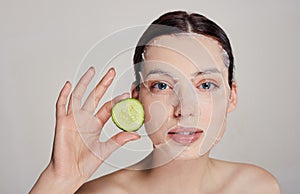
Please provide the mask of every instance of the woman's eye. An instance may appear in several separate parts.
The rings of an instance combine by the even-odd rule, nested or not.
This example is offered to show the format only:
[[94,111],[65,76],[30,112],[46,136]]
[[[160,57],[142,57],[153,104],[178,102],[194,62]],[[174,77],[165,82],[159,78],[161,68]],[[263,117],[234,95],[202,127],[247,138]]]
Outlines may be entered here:
[[165,90],[170,88],[168,85],[168,84],[161,82],[157,82],[159,83],[154,83],[156,84],[152,85],[152,89],[153,88],[160,90]]
[[202,90],[208,91],[213,89],[217,87],[217,85],[211,82],[205,82],[203,83],[198,87]]

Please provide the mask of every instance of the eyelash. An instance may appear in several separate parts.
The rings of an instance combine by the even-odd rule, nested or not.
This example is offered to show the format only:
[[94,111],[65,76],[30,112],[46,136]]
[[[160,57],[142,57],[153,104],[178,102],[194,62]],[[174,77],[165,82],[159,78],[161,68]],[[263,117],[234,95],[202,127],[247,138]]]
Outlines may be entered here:
[[[211,81],[207,81],[200,83],[200,84],[197,88],[202,91],[211,91],[217,88],[219,88],[219,86],[215,83]],[[199,87],[204,86],[204,84],[208,84],[209,86],[209,88],[208,89],[202,88]]]
[[[172,89],[172,87],[168,84],[164,82],[155,82],[151,84],[151,90],[154,89],[156,89],[162,91],[168,89]],[[165,84],[167,88],[165,89],[159,89],[158,86],[160,84]]]
[[[166,92],[173,89],[168,83],[162,81],[159,81],[152,83],[150,87],[151,91],[154,92],[156,92],[154,91],[155,89],[157,93],[158,92]],[[207,80],[201,83],[196,87],[202,92],[209,92],[215,90],[217,88],[219,88],[219,86],[215,83],[211,81],[207,81]],[[165,84],[165,89],[161,89],[157,88],[159,87],[158,85],[161,84]],[[210,88],[206,89],[202,87],[204,87],[204,84],[208,84],[209,85],[208,87]],[[164,90],[168,90],[166,91]]]

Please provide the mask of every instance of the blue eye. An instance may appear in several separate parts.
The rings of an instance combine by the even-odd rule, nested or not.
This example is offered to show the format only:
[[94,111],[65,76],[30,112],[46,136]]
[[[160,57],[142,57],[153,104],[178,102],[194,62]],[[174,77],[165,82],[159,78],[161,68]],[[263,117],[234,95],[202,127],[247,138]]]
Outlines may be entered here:
[[199,87],[201,88],[199,89],[207,90],[205,91],[210,90],[211,90],[215,88],[216,86],[217,88],[216,84],[215,84],[211,82],[206,82],[202,83]]
[[161,90],[164,90],[169,88],[168,84],[161,82],[157,82],[159,83],[156,83],[151,87],[154,88]]

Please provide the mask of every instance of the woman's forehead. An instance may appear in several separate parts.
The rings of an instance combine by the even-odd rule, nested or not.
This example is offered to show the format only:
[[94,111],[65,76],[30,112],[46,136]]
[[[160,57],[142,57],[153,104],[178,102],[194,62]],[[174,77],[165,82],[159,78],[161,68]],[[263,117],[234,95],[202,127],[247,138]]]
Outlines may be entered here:
[[151,69],[156,68],[169,69],[174,69],[188,75],[193,73],[210,71],[211,70],[221,72],[228,71],[224,63],[222,56],[222,48],[217,41],[214,40],[205,36],[189,34],[185,33],[180,33],[182,34],[160,36],[150,41],[146,47],[144,54],[144,61],[145,63],[143,69]]

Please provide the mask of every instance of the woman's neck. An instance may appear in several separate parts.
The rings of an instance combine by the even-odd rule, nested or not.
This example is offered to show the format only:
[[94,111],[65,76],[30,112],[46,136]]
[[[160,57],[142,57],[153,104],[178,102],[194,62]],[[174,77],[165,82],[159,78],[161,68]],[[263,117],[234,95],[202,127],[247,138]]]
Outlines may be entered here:
[[[166,159],[167,155],[162,156],[154,152],[153,155],[153,164],[151,165],[158,165],[156,166],[150,170],[151,174],[160,173],[158,174],[170,176],[168,175],[170,175],[175,178],[179,176],[188,176],[190,177],[195,174],[198,178],[199,181],[201,177],[204,177],[211,173],[210,172],[212,165],[211,159],[208,157],[209,153],[206,154],[200,157],[192,157],[190,158],[187,156],[183,158],[177,157]],[[165,161],[165,164],[161,163]]]
[[[153,151],[141,164],[140,162],[139,168],[144,167],[145,177],[151,185],[156,185],[155,188],[164,190],[168,188],[170,192],[176,192],[181,191],[184,193],[190,193],[185,189],[191,189],[195,191],[199,191],[206,187],[210,187],[213,179],[213,172],[214,166],[212,160],[208,157],[209,153],[197,158],[190,158],[192,159],[184,158],[171,158],[170,157],[168,161],[168,156],[164,155],[158,151]],[[160,184],[163,188],[158,188]]]

